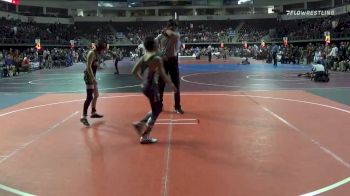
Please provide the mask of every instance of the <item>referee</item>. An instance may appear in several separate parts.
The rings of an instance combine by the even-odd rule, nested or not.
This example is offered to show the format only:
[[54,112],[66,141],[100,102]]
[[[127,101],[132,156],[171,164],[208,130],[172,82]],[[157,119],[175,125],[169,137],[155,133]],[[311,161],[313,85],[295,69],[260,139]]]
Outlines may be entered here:
[[[178,62],[178,49],[179,45],[180,35],[176,30],[178,25],[176,21],[170,18],[166,27],[156,38],[159,44],[163,59],[165,72],[170,75],[171,79],[175,86],[178,90],[174,94],[175,103],[174,108],[176,113],[183,114],[184,112],[181,107],[180,100],[180,90],[179,85],[180,87],[179,69]],[[159,84],[159,89],[161,101],[163,104],[163,95],[165,86],[165,82],[160,79]]]
[[277,67],[277,58],[278,48],[277,44],[274,44],[272,47],[272,55],[274,67]]

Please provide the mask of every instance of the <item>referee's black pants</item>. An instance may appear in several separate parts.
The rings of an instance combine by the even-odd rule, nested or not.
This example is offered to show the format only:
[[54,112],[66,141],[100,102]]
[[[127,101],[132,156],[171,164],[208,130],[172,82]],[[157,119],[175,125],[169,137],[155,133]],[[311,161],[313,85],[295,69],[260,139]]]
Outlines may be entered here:
[[277,53],[275,52],[274,51],[272,57],[273,55],[273,63],[276,68],[277,64]]
[[[164,61],[164,65],[165,73],[169,75],[170,75],[171,80],[174,84],[176,86],[177,90],[174,94],[174,99],[175,103],[174,108],[177,109],[181,109],[180,98],[180,82],[179,71],[178,58],[176,57],[171,57]],[[160,98],[162,105],[163,103],[163,96],[165,87],[165,83],[160,76],[159,81],[159,86]]]
[[118,62],[119,62],[118,58],[116,58],[115,61],[114,66],[115,64],[116,73],[119,74]]

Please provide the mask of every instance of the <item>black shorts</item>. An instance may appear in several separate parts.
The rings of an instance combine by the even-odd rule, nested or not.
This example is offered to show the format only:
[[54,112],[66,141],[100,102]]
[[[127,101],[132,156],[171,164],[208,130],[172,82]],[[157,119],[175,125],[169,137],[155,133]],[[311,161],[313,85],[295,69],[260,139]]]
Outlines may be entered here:
[[328,82],[329,80],[329,75],[324,71],[318,71],[314,73],[314,81],[319,82]]

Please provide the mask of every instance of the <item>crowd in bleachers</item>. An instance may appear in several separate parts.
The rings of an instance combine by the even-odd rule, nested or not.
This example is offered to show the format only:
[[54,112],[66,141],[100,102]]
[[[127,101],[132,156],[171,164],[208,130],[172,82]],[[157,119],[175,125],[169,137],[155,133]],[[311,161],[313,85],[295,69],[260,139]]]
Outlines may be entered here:
[[77,37],[74,29],[74,25],[50,24],[37,24],[32,22],[24,23],[18,20],[8,20],[4,18],[0,18],[0,24],[2,27],[0,30],[0,42],[3,43],[19,44],[28,43],[34,43],[35,38],[39,38],[42,40],[48,40],[57,44],[67,44],[71,38]]
[[[238,25],[238,21],[179,21],[179,31],[181,36],[180,38],[182,42],[187,43],[217,43],[222,41],[227,42],[229,38],[229,32],[234,30],[234,28]],[[118,31],[124,32],[126,36],[130,41],[131,43],[136,44],[140,43],[140,40],[143,40],[145,36],[150,35],[156,36],[161,32],[164,27],[166,23],[164,22],[149,22],[146,21],[142,22],[115,23],[114,26]]]
[[[129,44],[138,44],[143,40],[146,35],[156,35],[160,33],[164,27],[166,23],[161,21],[155,22],[151,21],[129,22],[121,22],[117,23],[109,22],[102,23],[82,22],[69,25],[59,24],[40,24],[32,22],[25,23],[18,20],[0,18],[0,24],[3,28],[0,29],[0,43],[10,43],[14,44],[33,43],[35,38],[40,38],[44,44],[48,43],[62,45],[69,45],[69,41],[74,39],[78,45],[83,38],[91,41],[100,38],[104,38],[110,43],[116,43],[121,42],[124,38],[127,39]],[[288,37],[289,41],[298,40],[323,39],[325,31],[330,31],[333,38],[350,36],[350,15],[342,15],[340,16],[333,16],[322,18],[295,20],[257,19],[244,20],[244,23],[237,33],[237,41],[259,42],[263,39],[266,41],[281,41],[282,37]],[[235,20],[225,20],[219,21],[210,20],[206,21],[179,21],[179,31],[181,35],[181,41],[184,43],[218,43],[222,42],[229,43],[233,40],[234,33],[232,33],[241,21]]]
[[74,62],[86,62],[86,52],[83,48],[79,48],[76,50],[58,48],[38,50],[34,48],[29,48],[25,50],[21,51],[17,49],[10,48],[9,50],[4,50],[0,51],[0,58],[1,76],[4,77],[15,76],[22,72],[29,72],[34,69],[53,68],[72,66]]
[[[285,64],[304,64],[319,63],[324,65],[327,69],[335,71],[340,71],[344,72],[350,70],[350,42],[340,42],[326,45],[323,43],[318,43],[316,44],[310,43],[306,46],[301,46],[294,44],[283,45],[283,44],[276,45],[277,49],[277,58],[280,63]],[[220,47],[219,45],[213,46],[212,51],[213,56],[219,59],[226,56],[245,58],[252,58],[258,60],[263,60],[267,63],[272,63],[273,59],[273,52],[272,52],[274,45],[266,45],[264,46],[255,44],[253,45],[242,46]],[[192,56],[198,58],[198,59],[208,54],[208,48],[199,46],[195,47],[191,47],[181,48],[180,53],[181,56]]]
[[[340,71],[344,72],[350,69],[350,42],[339,42],[330,44],[318,43],[316,44],[310,43],[306,46],[300,46],[289,44],[287,46],[281,45],[277,46],[278,48],[277,55],[280,62],[284,64],[307,64],[316,63],[323,64],[327,69],[335,71]],[[255,45],[245,48],[243,47],[234,49],[233,54],[243,57],[252,57],[259,60],[266,60],[267,63],[272,63],[272,47],[274,46],[268,45],[264,47]]]
[[[323,18],[296,20],[259,19],[244,20],[244,24],[237,33],[238,38],[238,42],[246,41],[251,42],[260,42],[261,39],[270,40],[276,40],[280,41],[283,37],[288,37],[289,40],[299,40],[322,39],[325,31],[330,31],[334,38],[350,36],[350,15],[341,15]],[[179,31],[181,35],[181,41],[185,43],[215,43],[224,42],[228,43],[232,41],[235,34],[231,34],[241,21],[235,20],[226,20],[222,21],[209,20],[205,21],[179,21]],[[131,43],[137,44],[147,35],[158,35],[164,27],[165,23],[160,21],[156,22],[150,22],[145,21],[141,22],[131,22],[111,23],[118,32],[124,33]]]
[[[17,20],[2,18],[0,20],[0,25],[4,27],[0,29],[0,43],[20,44],[29,43],[33,43],[36,38],[40,38],[43,43],[64,45],[68,45],[70,40],[75,40],[78,44],[82,39],[95,40],[102,37],[110,43],[117,43],[117,41],[122,40],[123,35],[133,44],[138,44],[148,35],[156,35],[160,33],[165,26],[165,22],[132,22],[110,23],[97,24],[89,22],[79,23],[73,25],[57,24],[40,24],[32,22],[25,23]],[[229,32],[234,30],[238,23],[237,21],[188,21],[179,23],[179,29],[181,36],[181,41],[187,43],[206,43],[227,42],[233,35],[230,38]]]
[[321,45],[317,45],[309,44],[306,49],[307,51],[307,56],[308,62],[314,61],[315,62],[319,62],[329,69],[331,70],[344,72],[348,70],[349,69],[350,51],[350,46],[349,42],[340,42],[337,46],[337,44],[326,45],[328,46]]
[[331,34],[335,35],[337,29],[339,17],[325,17],[327,18],[322,18],[302,20],[281,21],[279,26],[278,25],[276,29],[276,33],[273,36],[273,38],[277,39],[281,37],[288,37],[290,41],[291,40],[302,40],[323,39],[324,37],[324,32],[330,30]]
[[110,42],[114,42],[114,34],[108,26],[100,24],[92,23],[80,23],[72,25],[61,24],[57,23],[49,24],[40,24],[32,22],[25,23],[19,20],[7,19],[3,17],[0,20],[0,24],[3,28],[0,28],[0,43],[15,44],[34,43],[35,39],[39,38],[43,44],[69,45],[70,40],[76,40],[77,45],[81,39],[95,40],[99,38],[103,38]]
[[[338,38],[350,36],[350,15],[340,15],[321,18],[310,19],[288,20],[266,19],[257,19],[243,20],[244,23],[237,33],[237,41],[240,42],[246,41],[251,42],[259,42],[263,39],[266,41],[281,41],[283,37],[288,37],[289,41],[298,40],[303,40],[324,39],[324,31],[330,31],[333,38]],[[222,42],[229,43],[233,40],[231,32],[235,30],[235,29],[241,21],[233,20],[218,21],[210,20],[205,21],[179,21],[179,31],[181,35],[181,41],[184,43],[218,43]],[[126,34],[126,36],[132,43],[137,44],[147,35],[155,35],[160,33],[166,22],[130,22],[128,23],[114,23],[115,28]]]
[[320,18],[289,20],[266,19],[262,20],[246,20],[243,26],[239,31],[238,41],[259,42],[263,39],[265,40],[277,41],[281,41],[283,37],[288,37],[288,40],[292,41],[299,40],[309,40],[324,39],[324,32],[329,31],[333,38],[350,37],[350,17],[347,13],[346,15],[331,16]]
[[[146,35],[159,35],[167,22],[162,21],[154,22],[126,22],[114,23],[110,22],[100,23],[87,22],[83,23],[76,23],[72,25],[54,24],[39,24],[32,22],[24,23],[18,20],[0,18],[0,43],[13,44],[34,44],[35,38],[40,38],[43,44],[50,43],[69,46],[69,40],[75,39],[78,46],[82,39],[93,41],[103,38],[110,43],[115,43],[125,37],[130,43],[139,45]],[[331,31],[331,38],[350,37],[350,15],[345,15],[320,18],[297,20],[279,21],[275,19],[245,20],[243,25],[237,33],[237,41],[259,42],[264,38],[281,43],[283,37],[288,37],[288,41],[324,39],[324,31]],[[262,59],[271,62],[272,54],[272,45],[262,47],[258,44],[250,44],[246,47],[240,46],[219,47],[221,42],[229,43],[232,39],[232,33],[241,21],[234,20],[216,21],[179,21],[179,30],[182,43],[208,43],[213,44],[213,55],[219,58],[225,56],[252,57],[256,59]],[[40,68],[47,68],[69,66],[76,62],[85,62],[87,48],[79,48],[71,49],[67,47],[65,49],[57,48],[38,50],[31,48],[23,51],[15,50],[4,50],[0,52],[0,61],[3,76],[7,76],[12,72],[14,76],[20,71],[30,70],[31,62],[38,62]],[[288,44],[288,48],[280,44],[278,51],[279,61],[283,63],[302,63],[321,62],[329,69],[341,71],[347,71],[349,67],[350,46],[348,42],[342,42],[325,46],[323,42],[318,44],[310,44],[306,46],[300,46],[296,44]],[[194,56],[198,57],[207,55],[207,46],[187,46],[180,51],[183,56]],[[123,51],[121,56],[129,56],[129,52]]]
[[[22,51],[17,49],[1,50],[0,53],[0,77],[6,77],[15,76],[20,74],[20,72],[29,72],[36,69],[46,69],[66,67],[72,66],[75,63],[81,62],[85,64],[87,56],[88,48],[78,47],[80,48],[58,48],[44,49],[28,48]],[[105,60],[115,60],[117,57],[120,61],[125,56],[127,56],[127,52],[125,49],[113,47],[105,54],[104,54],[100,60],[102,64]]]
[[76,50],[68,49],[56,48],[50,49],[52,50],[46,49],[41,52],[40,50],[39,59],[40,68],[55,68],[72,66],[74,62],[75,63],[80,62],[85,62],[86,60],[86,52],[83,48],[79,48]]
[[76,40],[80,39],[84,39],[84,38],[91,41],[95,41],[99,39],[104,39],[109,43],[114,43],[116,40],[116,36],[117,32],[113,32],[110,23],[101,23],[90,22],[86,22],[82,23],[75,23],[74,27],[75,35],[70,38]]
[[291,40],[299,40],[322,39],[323,37],[324,32],[332,30],[332,20],[329,18],[324,18],[320,19],[300,20],[291,21],[288,21],[287,24],[289,25],[280,25],[277,29],[276,27],[276,32],[275,36],[276,38],[284,36],[288,37]]
[[202,22],[204,21],[199,22],[195,21],[185,21],[180,23],[180,27],[181,41],[185,43],[214,43],[227,42],[228,40],[229,35],[229,31],[233,29],[238,25],[238,21],[210,21]]
[[269,30],[275,28],[276,28],[277,20],[275,19],[263,19],[261,20],[247,20],[242,27],[238,32],[239,36],[238,39],[239,42],[245,41],[254,42],[258,42],[262,39],[269,34]]
[[33,49],[28,49],[24,51],[20,52],[19,50],[15,50],[12,49],[8,50],[4,50],[0,51],[0,62],[1,68],[0,72],[2,77],[8,77],[14,75],[18,75],[21,71],[29,72],[31,68],[31,64],[30,63],[31,61],[35,61],[36,58],[38,58],[37,52]]

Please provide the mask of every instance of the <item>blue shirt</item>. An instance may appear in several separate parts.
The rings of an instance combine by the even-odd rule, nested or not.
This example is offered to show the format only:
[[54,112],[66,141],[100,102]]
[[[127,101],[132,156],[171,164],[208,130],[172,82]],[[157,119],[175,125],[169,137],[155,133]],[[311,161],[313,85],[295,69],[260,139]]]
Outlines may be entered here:
[[276,45],[274,45],[272,49],[273,54],[274,53],[277,53],[278,51],[278,46]]

